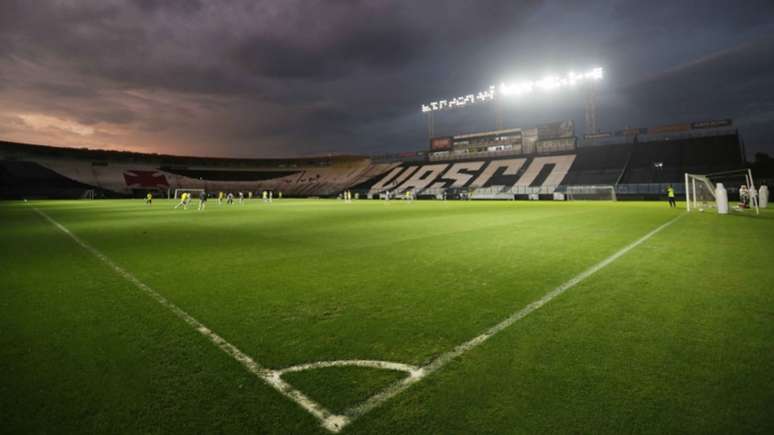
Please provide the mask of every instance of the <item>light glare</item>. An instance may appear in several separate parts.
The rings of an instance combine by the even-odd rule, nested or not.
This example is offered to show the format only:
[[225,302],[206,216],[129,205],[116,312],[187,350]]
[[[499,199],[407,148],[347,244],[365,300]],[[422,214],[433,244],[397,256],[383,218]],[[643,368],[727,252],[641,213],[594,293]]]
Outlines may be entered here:
[[596,67],[584,73],[576,73],[572,70],[564,76],[550,75],[536,81],[525,81],[514,83],[501,83],[499,87],[491,86],[486,90],[473,94],[428,103],[421,106],[422,112],[427,112],[464,107],[470,104],[492,101],[498,96],[509,97],[515,97],[530,94],[536,89],[547,92],[554,91],[566,87],[574,87],[583,83],[601,80],[605,76],[602,67]]

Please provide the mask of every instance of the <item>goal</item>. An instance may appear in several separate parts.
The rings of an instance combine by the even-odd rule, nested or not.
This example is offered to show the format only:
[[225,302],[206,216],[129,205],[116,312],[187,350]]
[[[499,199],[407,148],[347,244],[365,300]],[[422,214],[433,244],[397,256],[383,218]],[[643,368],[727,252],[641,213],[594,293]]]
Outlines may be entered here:
[[178,199],[182,193],[187,192],[193,194],[190,196],[196,197],[200,193],[205,191],[204,189],[188,188],[179,188],[174,190],[174,199]]
[[[737,201],[735,206],[728,207],[734,210],[741,211],[748,209],[754,209],[757,215],[759,213],[757,192],[750,168],[706,174],[697,174],[685,173],[685,182],[686,206],[687,211],[702,211],[712,208],[716,209],[721,206],[720,201],[727,204]],[[716,191],[721,187],[725,197],[719,200]]]
[[617,201],[615,186],[611,185],[577,185],[573,186],[567,186],[564,192],[566,200],[604,200]]
[[92,200],[95,199],[95,190],[93,189],[87,189],[89,190],[85,190],[83,194],[81,195],[81,199],[88,199]]

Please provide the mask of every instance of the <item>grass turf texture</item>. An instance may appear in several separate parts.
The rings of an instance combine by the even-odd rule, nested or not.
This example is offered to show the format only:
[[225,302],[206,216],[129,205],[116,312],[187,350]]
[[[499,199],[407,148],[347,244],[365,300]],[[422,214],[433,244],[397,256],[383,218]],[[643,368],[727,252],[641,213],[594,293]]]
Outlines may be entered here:
[[[36,206],[266,367],[276,368],[324,360],[371,359],[421,365],[479,333],[680,213],[661,203],[547,202],[342,202],[321,200],[283,200],[267,206],[256,199],[242,207],[210,204],[206,211],[172,210],[173,202],[160,200],[148,208],[139,200],[114,201],[60,201],[0,204],[1,235],[0,274],[0,426],[6,432],[215,433],[326,433],[316,419],[244,370],[241,366],[31,210]],[[774,211],[765,209],[759,217],[694,213],[683,218],[565,294],[347,427],[345,433],[724,432],[774,432],[774,226]],[[403,373],[359,368],[329,368],[285,375],[285,379],[335,412],[371,396]]]

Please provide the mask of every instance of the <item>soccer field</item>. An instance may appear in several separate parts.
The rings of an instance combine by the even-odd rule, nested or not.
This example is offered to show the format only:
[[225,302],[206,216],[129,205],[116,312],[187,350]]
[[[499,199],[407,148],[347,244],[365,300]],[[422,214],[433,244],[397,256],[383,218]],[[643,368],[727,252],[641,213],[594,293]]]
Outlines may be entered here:
[[174,201],[158,200],[149,208],[140,200],[0,202],[2,249],[0,253],[0,425],[3,433],[320,433],[427,434],[572,432],[577,433],[773,433],[774,421],[774,210],[724,216],[668,208],[665,203],[390,201],[281,200],[269,205],[255,199],[243,205],[220,206],[212,199],[205,211],[173,209]]

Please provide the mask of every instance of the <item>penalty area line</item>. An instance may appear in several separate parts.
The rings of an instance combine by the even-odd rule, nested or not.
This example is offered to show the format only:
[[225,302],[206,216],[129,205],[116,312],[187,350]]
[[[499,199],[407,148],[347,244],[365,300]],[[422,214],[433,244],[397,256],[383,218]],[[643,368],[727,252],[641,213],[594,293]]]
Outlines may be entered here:
[[296,403],[319,420],[322,426],[332,432],[338,432],[349,422],[346,416],[334,414],[281,379],[281,372],[266,368],[172,302],[114,262],[103,253],[81,239],[64,226],[39,209],[32,207],[35,212],[72,239],[77,244],[93,255],[119,275],[128,281],[141,291],[153,299],[206,338],[219,349],[242,365],[246,370],[257,377],[283,395]]
[[376,408],[431,374],[441,369],[453,360],[481,345],[492,337],[543,306],[558,296],[582,282],[592,275],[619,259],[630,251],[648,240],[675,222],[686,214],[681,214],[661,225],[599,262],[570,279],[490,328],[481,334],[457,346],[451,350],[439,356],[425,365],[418,368],[411,376],[395,382],[380,392],[374,395],[361,404],[352,407],[343,412],[344,416],[348,417],[349,424],[361,416]]

